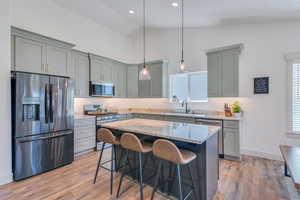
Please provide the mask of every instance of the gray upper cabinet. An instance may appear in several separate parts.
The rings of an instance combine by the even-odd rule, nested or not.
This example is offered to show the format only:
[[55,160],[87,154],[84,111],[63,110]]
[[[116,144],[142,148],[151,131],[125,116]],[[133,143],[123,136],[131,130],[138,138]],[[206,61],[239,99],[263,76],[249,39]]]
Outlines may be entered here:
[[71,54],[70,49],[61,48],[53,46],[47,45],[47,51],[46,56],[47,54],[47,60],[46,69],[48,74],[60,75],[61,76],[66,76],[67,72],[67,69],[70,64]]
[[78,97],[88,97],[89,95],[89,61],[88,54],[80,51],[73,50],[72,53],[71,65],[68,69],[68,73],[70,77],[74,80],[75,84],[75,96]]
[[242,43],[237,45],[234,45],[217,49],[209,50],[207,53],[207,59],[208,81],[208,97],[239,97],[239,55],[242,47]]
[[113,63],[112,70],[113,74],[112,72],[113,81],[115,88],[115,97],[120,98],[126,98],[127,96],[127,82],[126,84],[127,76],[127,66],[126,64],[115,61]]
[[[151,80],[139,80],[138,89],[139,97],[142,98],[166,98],[168,94],[168,63],[165,61],[155,61],[147,63],[146,64],[150,72],[151,78]],[[139,71],[142,70],[143,66],[139,64]]]
[[12,50],[12,69],[18,71],[22,71],[27,72],[49,74],[54,75],[67,76],[67,71],[70,64],[71,58],[71,49],[75,45],[61,41],[44,36],[24,30],[17,28],[13,27],[11,28]]
[[14,50],[15,58],[15,62],[14,60],[15,65],[14,69],[17,71],[22,71],[39,73],[43,73],[45,72],[46,62],[46,45],[40,42],[34,41],[29,39],[25,39],[20,37],[15,37],[15,52]]
[[92,81],[100,83],[111,83],[113,82],[112,77],[113,64],[113,60],[103,57],[92,54],[90,54],[91,75],[91,81]]
[[138,65],[131,64],[133,65],[127,65],[127,97],[130,98],[138,98],[138,81],[139,83],[138,76]]

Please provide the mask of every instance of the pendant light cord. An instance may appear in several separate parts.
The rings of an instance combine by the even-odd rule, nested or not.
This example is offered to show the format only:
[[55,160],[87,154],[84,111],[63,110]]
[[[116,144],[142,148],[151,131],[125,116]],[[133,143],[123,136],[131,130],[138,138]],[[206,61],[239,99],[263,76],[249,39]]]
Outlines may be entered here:
[[181,19],[181,26],[182,24],[181,29],[181,39],[182,43],[181,46],[182,44],[181,49],[182,47],[181,51],[182,49],[181,55],[182,53],[181,57],[182,55],[181,60],[183,63],[184,59],[184,52],[183,47],[184,49],[183,45],[184,47],[184,0],[182,0],[181,11],[181,16],[182,14]]
[[143,0],[143,58],[144,66],[142,67],[146,68],[145,53],[146,49],[145,51],[145,45],[146,47],[145,42],[146,44],[145,40],[146,30],[145,12],[146,12],[145,9],[145,0]]

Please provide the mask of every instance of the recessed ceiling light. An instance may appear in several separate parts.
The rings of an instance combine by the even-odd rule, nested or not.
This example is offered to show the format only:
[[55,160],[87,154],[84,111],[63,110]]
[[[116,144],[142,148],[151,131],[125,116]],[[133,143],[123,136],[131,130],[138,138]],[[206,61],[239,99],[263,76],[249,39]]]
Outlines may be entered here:
[[133,10],[129,10],[129,14],[134,14],[135,12]]
[[174,2],[172,4],[173,7],[178,7],[178,3]]

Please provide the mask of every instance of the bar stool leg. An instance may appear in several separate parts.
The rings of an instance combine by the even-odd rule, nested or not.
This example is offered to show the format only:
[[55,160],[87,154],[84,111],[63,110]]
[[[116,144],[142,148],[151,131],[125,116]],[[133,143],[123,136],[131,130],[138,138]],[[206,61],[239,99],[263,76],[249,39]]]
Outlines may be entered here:
[[177,164],[177,172],[178,186],[179,200],[183,200],[182,193],[181,178],[180,166],[181,165]]
[[115,147],[116,146],[112,145],[111,154],[111,169],[110,174],[111,172],[110,176],[110,180],[111,178],[110,183],[110,193],[112,196],[113,190],[113,177],[114,163],[114,157],[115,153],[114,155]]
[[[124,171],[121,176],[121,177],[118,188],[117,194],[117,198],[119,198],[119,196],[121,185],[123,181],[123,179],[125,175],[125,171]],[[127,160],[128,162],[128,153],[129,153],[127,149],[126,152],[124,160],[124,165],[125,167]]]
[[143,200],[143,174],[142,159],[142,153],[140,152],[138,153],[139,159],[139,176],[140,192],[140,196],[141,200]]
[[191,166],[192,165],[188,164],[188,170],[190,178],[192,182],[193,191],[195,196],[195,199],[198,199],[197,196],[195,184],[192,174],[191,170],[192,172]]
[[104,142],[103,142],[101,151],[98,163],[95,175],[94,179],[94,183],[95,185],[98,174],[99,169],[101,162],[102,157],[105,144]]
[[151,200],[153,200],[155,192],[157,191],[158,181],[159,183],[160,174],[161,170],[162,162],[163,161],[159,160],[158,169],[157,176],[156,174],[155,181],[153,191],[152,190]]

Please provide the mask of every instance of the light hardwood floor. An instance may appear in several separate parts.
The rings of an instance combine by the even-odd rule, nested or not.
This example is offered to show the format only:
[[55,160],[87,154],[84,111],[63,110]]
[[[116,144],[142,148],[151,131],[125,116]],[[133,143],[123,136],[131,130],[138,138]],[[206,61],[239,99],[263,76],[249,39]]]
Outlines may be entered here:
[[[72,164],[26,180],[19,182],[12,183],[0,186],[0,200],[91,200],[98,200],[115,199],[114,197],[119,179],[119,175],[115,176],[114,195],[110,197],[109,190],[109,172],[102,169],[98,178],[98,182],[94,185],[92,182],[99,153],[93,152],[91,153],[77,157]],[[221,170],[219,187],[214,200],[273,200],[290,199],[289,195],[282,171],[282,163],[278,161],[273,161],[256,157],[244,156],[242,162],[237,162],[221,160]],[[139,200],[139,194],[137,184],[121,195],[120,199],[129,200]],[[145,194],[145,199],[148,199],[151,194],[151,188],[147,186],[144,190]],[[131,185],[135,183],[127,181],[124,187]],[[161,196],[157,195],[156,199],[166,199]]]

